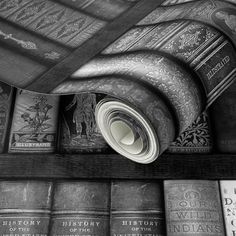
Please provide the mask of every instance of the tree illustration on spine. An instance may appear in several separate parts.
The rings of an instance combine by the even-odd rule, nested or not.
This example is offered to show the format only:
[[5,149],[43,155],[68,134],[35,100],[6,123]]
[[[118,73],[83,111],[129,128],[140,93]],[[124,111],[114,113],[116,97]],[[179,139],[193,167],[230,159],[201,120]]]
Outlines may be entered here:
[[[17,134],[15,134],[15,140],[18,141],[24,141],[22,140],[18,140],[23,138],[24,139],[26,138],[31,140],[32,141],[34,140],[38,142],[42,142],[44,137],[48,134],[44,133],[42,133],[52,127],[52,124],[47,123],[51,118],[49,117],[48,112],[49,110],[53,108],[53,106],[47,103],[47,97],[38,95],[33,98],[33,100],[35,104],[28,107],[25,112],[21,115],[21,117],[26,125],[22,127],[17,131],[21,132],[25,132],[29,133],[30,131],[30,134],[22,136],[21,137]],[[53,140],[49,140],[47,141],[51,141]]]
[[56,145],[56,140],[57,124],[58,114],[59,96],[53,96],[31,93],[24,91],[18,90],[15,105],[9,143],[9,152],[51,152],[55,151]]

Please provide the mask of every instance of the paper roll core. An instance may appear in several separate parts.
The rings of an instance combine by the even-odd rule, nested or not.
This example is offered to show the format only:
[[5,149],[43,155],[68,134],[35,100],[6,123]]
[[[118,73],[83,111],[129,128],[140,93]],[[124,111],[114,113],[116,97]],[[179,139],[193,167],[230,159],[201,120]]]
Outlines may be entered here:
[[114,100],[108,99],[104,99],[98,103],[96,107],[95,114],[97,124],[104,138],[109,145],[116,151],[120,154],[136,162],[145,164],[153,162],[157,158],[159,154],[159,142],[156,134],[154,130],[147,119],[131,106],[115,99]]
[[132,130],[132,127],[131,127],[126,123],[123,121],[119,120],[111,123],[110,130],[111,128],[111,133],[114,139],[117,143],[119,145],[125,150],[131,153],[132,154],[137,154],[141,153],[144,147],[143,141],[141,137],[135,137],[135,131]]

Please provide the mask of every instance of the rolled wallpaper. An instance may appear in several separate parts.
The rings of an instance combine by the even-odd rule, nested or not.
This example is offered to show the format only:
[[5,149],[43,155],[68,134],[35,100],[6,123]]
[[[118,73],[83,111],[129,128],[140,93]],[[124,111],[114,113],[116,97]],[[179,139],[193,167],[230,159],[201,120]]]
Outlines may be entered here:
[[[112,148],[122,155],[134,161],[147,164],[152,162],[169,147],[178,135],[189,127],[203,111],[207,109],[234,81],[236,74],[236,55],[235,51],[236,39],[236,6],[228,1],[194,1],[176,5],[177,1],[165,1],[162,6],[155,9],[136,25],[129,30],[99,54],[75,72],[51,92],[55,94],[67,94],[89,92],[106,94],[108,96],[97,104],[95,112],[97,124],[104,138]],[[28,19],[25,11],[26,7],[21,6],[16,18],[16,10],[12,13],[6,14],[0,13],[8,21],[21,27],[23,26],[27,29],[26,34],[32,32],[43,35],[44,38],[37,39],[38,44],[45,45],[50,41],[54,46],[53,50],[59,50],[64,56],[55,56],[54,62],[49,63],[52,54],[44,60],[46,52],[37,54],[38,48],[33,49],[34,53],[30,56],[22,55],[22,51],[15,56],[16,52],[7,48],[0,48],[0,55],[5,53],[9,56],[4,65],[11,66],[20,77],[16,80],[0,64],[0,76],[3,81],[21,88],[25,88],[58,62],[71,53],[73,47],[77,47],[83,43],[88,32],[92,35],[106,24],[106,20],[93,18],[84,28],[77,29],[65,27],[59,32],[58,21],[55,26],[41,20],[42,15],[47,15],[48,11],[39,15],[42,7],[36,11],[34,20]],[[11,36],[11,43],[17,42]],[[24,26],[23,18],[28,22]],[[46,38],[47,42],[40,42]],[[176,4],[171,7],[167,4]],[[19,70],[21,66],[25,71]]]

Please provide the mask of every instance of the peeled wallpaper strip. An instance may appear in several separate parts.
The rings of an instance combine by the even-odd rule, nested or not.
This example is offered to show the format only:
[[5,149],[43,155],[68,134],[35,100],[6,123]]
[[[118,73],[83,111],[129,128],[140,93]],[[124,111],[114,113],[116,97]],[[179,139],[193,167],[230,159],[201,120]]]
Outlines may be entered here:
[[[97,121],[107,142],[117,151],[123,155],[137,162],[146,163],[151,162],[170,145],[169,141],[189,126],[206,107],[212,103],[229,84],[234,80],[236,61],[234,48],[230,41],[217,30],[199,22],[187,21],[179,21],[160,24],[152,26],[139,26],[128,32],[106,49],[100,56],[96,57],[80,69],[69,79],[56,88],[52,93],[76,93],[88,91],[104,93],[114,97],[126,104],[122,106],[116,99],[109,99],[100,104],[97,108]],[[189,68],[184,67],[182,63],[188,64]],[[128,150],[131,155],[124,153]],[[141,147],[138,152],[136,146]],[[136,117],[133,120],[127,117]],[[116,148],[118,143],[121,148]],[[147,120],[141,120],[144,116]],[[201,92],[205,90],[205,95]],[[132,109],[127,109],[127,105]]]
[[138,22],[152,10],[159,6],[164,0],[151,0],[147,1],[143,0],[140,0],[136,5],[129,10],[118,17],[113,21],[105,26],[99,31],[93,35],[93,37],[89,39],[79,47],[70,55],[51,69],[45,74],[40,77],[31,84],[26,87],[25,89],[44,93],[48,93],[74,72],[78,68],[86,63],[97,54],[107,47],[111,43],[124,33],[130,28]]
[[[80,47],[62,61],[25,88],[29,90],[41,92],[49,92],[63,81],[75,71],[107,46],[118,37],[145,15],[151,10],[149,9],[157,7],[150,1],[144,1],[145,8],[139,3],[129,11],[116,20],[105,27]],[[196,2],[191,2],[183,4],[165,7],[158,7],[151,13],[138,23],[138,25],[148,25],[168,21],[182,19],[189,19],[199,21],[211,25],[226,34],[231,40],[234,45],[236,44],[236,30],[235,25],[236,13],[236,9],[235,5],[229,3],[217,1],[198,1]],[[141,18],[140,10],[137,9],[142,9],[143,14]],[[133,19],[128,23],[126,19]],[[116,29],[114,33],[112,29]],[[123,28],[125,23],[126,27]],[[158,1],[152,1],[156,3]],[[146,6],[147,10],[145,12]],[[128,17],[129,15],[133,17]]]
[[[218,1],[200,1],[196,2],[178,5],[174,7],[158,8],[141,21],[138,25],[133,27],[98,55],[80,68],[77,63],[78,58],[72,53],[71,57],[60,69],[62,73],[51,70],[58,81],[65,80],[50,92],[56,94],[66,94],[88,92],[103,93],[108,95],[96,106],[96,121],[105,140],[120,154],[134,161],[146,164],[152,162],[169,147],[170,143],[196,119],[234,80],[236,64],[233,29],[226,36],[221,32],[227,32],[224,27],[228,21],[222,20],[221,24],[216,25],[212,19],[214,14],[221,17],[223,11],[229,8],[235,10],[234,6],[228,3],[222,3]],[[11,78],[11,84],[23,87],[18,81]],[[40,85],[31,90],[42,92]],[[76,70],[70,78],[64,79]],[[191,17],[189,12],[195,13]],[[230,15],[234,13],[227,10]],[[175,17],[178,21],[172,21]],[[25,88],[29,88],[25,82]],[[48,77],[49,83],[52,78]],[[63,65],[63,61],[58,64]],[[34,81],[38,80],[34,77]]]

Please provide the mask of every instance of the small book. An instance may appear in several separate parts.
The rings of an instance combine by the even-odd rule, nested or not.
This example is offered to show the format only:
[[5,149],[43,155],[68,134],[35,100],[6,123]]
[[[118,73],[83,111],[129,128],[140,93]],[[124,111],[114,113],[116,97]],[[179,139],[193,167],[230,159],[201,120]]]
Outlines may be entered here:
[[1,154],[4,150],[7,133],[9,120],[10,118],[10,112],[12,104],[13,89],[14,88],[4,83],[0,82],[0,152]]
[[226,231],[226,235],[229,236],[236,236],[236,191],[236,181],[234,180],[222,180],[221,182],[220,180],[221,195],[222,205],[223,207],[224,219]]
[[45,181],[9,181],[1,180],[0,183],[0,236],[35,236],[39,235],[44,236],[48,235],[50,216],[51,199],[52,191],[52,183]]
[[54,236],[56,235],[91,236],[109,236],[109,219],[110,197],[110,183],[106,182],[98,181],[90,181],[80,180],[82,181],[59,182],[55,184],[54,196],[53,200],[52,213],[50,235]]
[[61,152],[72,153],[85,153],[104,152],[111,152],[111,149],[105,141],[96,124],[95,117],[95,108],[98,102],[104,95],[99,94],[87,93],[81,93],[79,94],[61,96],[60,117],[61,117],[60,130],[60,135],[59,144]]
[[164,189],[166,217],[167,232],[167,236],[211,236],[225,236],[224,227],[220,197],[220,193],[218,183],[217,181],[199,180],[165,180],[164,183]]
[[161,184],[156,182],[147,181],[126,180],[122,181],[113,181],[111,191],[111,220],[110,224],[111,236],[132,236],[155,235],[162,236],[166,235],[165,230],[164,214],[163,189]]
[[11,128],[9,146],[9,152],[52,152],[55,150],[56,142],[57,127],[58,113],[59,97],[55,96],[45,95],[27,92],[26,91],[18,90],[16,98],[12,124]]

